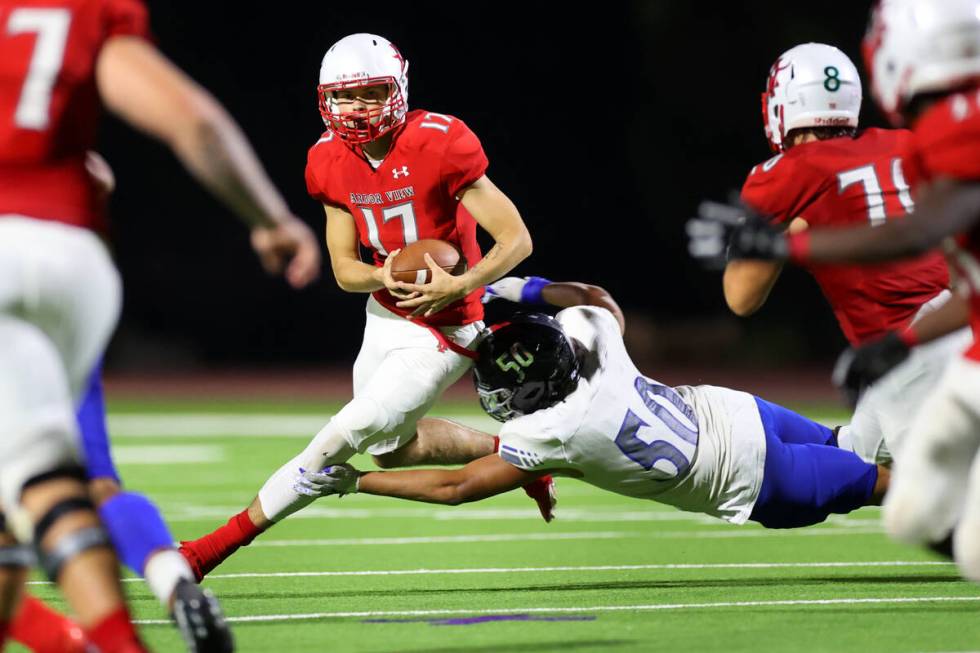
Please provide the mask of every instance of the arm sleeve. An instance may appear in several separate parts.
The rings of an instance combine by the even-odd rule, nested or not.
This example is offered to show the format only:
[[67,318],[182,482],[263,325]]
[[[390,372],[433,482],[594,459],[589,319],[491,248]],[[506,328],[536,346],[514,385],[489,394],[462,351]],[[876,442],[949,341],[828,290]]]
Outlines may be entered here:
[[806,191],[812,185],[807,183],[806,170],[793,159],[788,159],[783,155],[779,155],[766,162],[755,166],[750,172],[742,188],[741,199],[748,206],[768,219],[774,224],[786,226],[795,218],[802,215],[811,199],[811,194]]
[[443,169],[444,181],[450,194],[455,197],[464,188],[473,183],[485,174],[488,166],[488,161],[478,137],[464,124],[460,121],[454,128],[454,132],[444,154],[443,163]]
[[547,416],[553,409],[547,409],[512,420],[504,425],[499,434],[500,443],[499,454],[505,461],[525,471],[543,470],[569,467],[562,440],[546,424],[549,420]]
[[315,170],[317,162],[316,152],[317,144],[316,144],[308,150],[307,163],[305,169],[305,181],[308,194],[314,199],[321,203],[332,204],[337,205],[336,201],[331,200],[328,194],[328,190],[322,182],[322,179],[317,175]]
[[117,36],[135,36],[153,40],[152,39],[149,23],[149,14],[147,8],[141,0],[107,0],[105,7],[105,39]]

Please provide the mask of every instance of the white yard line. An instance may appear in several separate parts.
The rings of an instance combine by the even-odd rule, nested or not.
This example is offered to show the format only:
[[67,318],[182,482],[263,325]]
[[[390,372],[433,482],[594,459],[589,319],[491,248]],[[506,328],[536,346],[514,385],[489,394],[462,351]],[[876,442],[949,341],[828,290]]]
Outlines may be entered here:
[[[181,437],[222,436],[247,437],[312,437],[328,422],[333,414],[265,413],[215,412],[179,412],[175,413],[113,413],[108,416],[109,430],[116,437],[154,437],[158,436]],[[446,417],[466,424],[472,427],[496,433],[500,424],[488,417],[473,413],[434,413],[433,416]]]
[[[578,565],[531,567],[442,568],[426,568],[391,570],[350,570],[295,572],[266,572],[215,574],[208,575],[207,580],[259,578],[347,577],[384,576],[497,574],[512,573],[543,573],[663,570],[736,570],[858,568],[952,567],[955,563],[942,561],[910,561],[896,560],[888,561],[777,562],[771,563],[760,562],[744,563],[673,563],[622,565]],[[124,578],[122,582],[141,583],[142,578]],[[49,581],[30,581],[28,585],[51,585]]]
[[258,540],[252,543],[251,547],[341,546],[439,544],[487,542],[515,542],[611,539],[620,539],[633,536],[630,532],[600,531],[598,532],[532,533],[437,536],[355,538],[273,540]]
[[213,574],[207,575],[207,580],[251,578],[331,577],[372,576],[451,575],[480,574],[585,572],[663,570],[738,570],[850,568],[952,567],[955,563],[942,561],[856,561],[852,562],[796,562],[774,563],[717,563],[610,565],[590,565],[535,567],[508,567],[378,570],[358,570],[336,571]]
[[[677,610],[693,610],[738,608],[839,605],[941,603],[972,602],[980,601],[980,596],[938,596],[934,597],[877,597],[842,599],[811,599],[756,601],[733,601],[694,603],[625,605],[603,606],[499,608],[372,611],[326,612],[299,614],[278,614],[229,617],[227,621],[235,623],[264,622],[340,618],[418,617],[451,615],[506,614],[555,614],[605,612]],[[170,624],[169,620],[136,620],[136,624],[145,625]]]
[[112,456],[116,463],[124,465],[158,465],[183,463],[220,463],[226,459],[225,446],[206,445],[117,445],[112,448]]
[[[540,513],[534,507],[509,509],[503,508],[378,508],[328,507],[322,504],[311,506],[291,516],[290,520],[303,519],[353,519],[357,520],[400,519],[447,521],[541,521]],[[651,510],[623,510],[619,507],[595,506],[581,509],[575,508],[559,509],[558,518],[563,522],[680,522],[724,526],[723,522],[703,514],[659,509],[651,503]],[[222,519],[241,510],[238,505],[210,506],[169,503],[164,505],[168,521],[198,521],[210,519]]]
[[729,527],[722,530],[705,531],[701,530],[636,532],[615,531],[547,533],[490,534],[480,535],[398,537],[350,538],[259,540],[252,543],[250,547],[315,547],[391,545],[442,544],[484,542],[511,542],[610,539],[724,539],[783,537],[809,537],[880,534],[881,528],[843,528],[829,527],[787,530],[743,529]]

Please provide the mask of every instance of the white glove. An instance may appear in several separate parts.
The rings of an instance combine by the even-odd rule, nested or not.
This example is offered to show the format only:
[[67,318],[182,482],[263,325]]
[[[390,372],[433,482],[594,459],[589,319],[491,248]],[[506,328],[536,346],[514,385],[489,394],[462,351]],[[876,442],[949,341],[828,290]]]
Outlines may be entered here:
[[516,303],[520,302],[523,289],[527,282],[527,278],[515,277],[504,277],[493,283],[485,286],[485,293],[483,297],[483,302],[487,303],[499,298],[505,299]]
[[340,496],[357,492],[357,481],[362,473],[348,464],[339,464],[327,467],[319,471],[306,471],[301,469],[294,482],[293,490],[299,494],[315,497],[322,497],[336,494]]

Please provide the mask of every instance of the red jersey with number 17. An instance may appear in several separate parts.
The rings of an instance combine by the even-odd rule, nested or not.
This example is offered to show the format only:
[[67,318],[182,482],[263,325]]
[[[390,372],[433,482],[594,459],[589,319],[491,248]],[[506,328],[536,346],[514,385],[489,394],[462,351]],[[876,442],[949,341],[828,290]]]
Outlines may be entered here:
[[101,231],[106,224],[97,194],[84,165],[86,151],[94,147],[101,106],[95,83],[95,64],[102,47],[110,38],[123,35],[146,37],[149,31],[147,10],[139,0],[0,0],[0,215],[13,214],[62,222]]
[[[923,182],[943,178],[980,183],[980,89],[953,95],[927,110],[914,125],[913,153],[909,156],[909,168],[915,170]],[[971,231],[957,235],[950,253],[950,260],[970,298],[971,322],[974,335],[974,342],[965,356],[980,362],[980,225],[975,225]]]
[[[405,123],[399,127],[388,153],[376,170],[362,155],[328,130],[309,151],[306,175],[308,193],[322,203],[346,209],[353,215],[361,244],[372,251],[374,264],[380,267],[388,253],[420,239],[440,239],[456,245],[462,252],[470,268],[483,258],[476,238],[476,221],[459,202],[458,193],[484,175],[489,162],[478,139],[460,119],[445,114],[416,110],[408,113]],[[481,288],[433,315],[419,320],[431,326],[447,326],[467,324],[482,319]],[[378,302],[396,314],[407,315],[387,290],[383,289],[373,293]]]
[[[843,137],[800,144],[752,169],[743,187],[742,198],[746,204],[779,224],[787,225],[798,216],[812,227],[839,227],[868,223],[875,225],[907,213],[914,206],[901,157],[912,141],[912,133],[905,130],[868,129],[855,138]],[[950,285],[948,271],[943,255],[937,251],[909,260],[873,266],[844,265],[836,266],[813,265],[808,268],[831,305],[846,339],[855,346],[885,333],[908,325],[922,305]]]

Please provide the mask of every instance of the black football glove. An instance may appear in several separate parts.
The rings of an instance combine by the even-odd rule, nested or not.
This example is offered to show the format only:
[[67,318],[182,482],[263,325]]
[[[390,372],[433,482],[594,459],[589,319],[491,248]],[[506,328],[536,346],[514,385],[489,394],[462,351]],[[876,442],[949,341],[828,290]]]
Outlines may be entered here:
[[686,226],[689,243],[689,253],[709,269],[722,269],[730,259],[751,259],[782,260],[788,257],[788,246],[784,233],[744,206],[724,204],[704,200],[698,207],[698,216],[689,220]]
[[836,362],[832,378],[833,382],[843,393],[849,405],[853,408],[867,388],[908,358],[910,351],[909,347],[896,332],[890,332],[882,338],[865,344],[857,348],[849,348],[842,353]]

